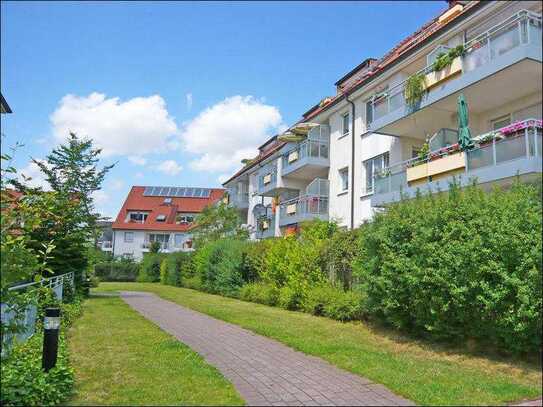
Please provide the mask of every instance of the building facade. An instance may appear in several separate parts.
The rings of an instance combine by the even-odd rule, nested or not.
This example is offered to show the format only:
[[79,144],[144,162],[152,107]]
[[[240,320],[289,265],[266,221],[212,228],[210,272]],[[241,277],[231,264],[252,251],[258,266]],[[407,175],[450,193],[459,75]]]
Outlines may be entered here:
[[135,259],[141,259],[155,241],[160,244],[160,251],[166,253],[177,251],[192,251],[192,237],[190,231],[195,218],[206,206],[214,204],[222,198],[225,191],[220,189],[172,187],[134,186],[130,191],[112,227],[113,233],[111,247],[114,256],[129,256]]
[[[275,136],[260,148],[260,153],[223,185],[228,189],[232,205],[238,207],[256,239],[293,233],[302,221],[314,218],[331,219],[348,228],[357,227],[389,203],[414,196],[418,192],[446,191],[453,178],[463,186],[474,179],[484,187],[495,184],[508,185],[518,176],[527,182],[541,175],[542,63],[541,1],[450,1],[448,9],[399,44],[380,59],[368,58],[335,83],[336,94],[323,100],[304,114],[285,134]],[[472,146],[468,149],[460,148],[458,141],[458,103],[460,95],[467,101]]]

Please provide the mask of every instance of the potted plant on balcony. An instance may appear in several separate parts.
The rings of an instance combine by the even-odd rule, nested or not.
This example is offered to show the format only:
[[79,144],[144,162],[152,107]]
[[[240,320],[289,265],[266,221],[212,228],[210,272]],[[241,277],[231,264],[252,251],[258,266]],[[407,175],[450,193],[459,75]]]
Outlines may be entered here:
[[454,48],[453,48],[446,53],[439,54],[433,64],[432,64],[430,72],[427,73],[425,78],[426,80],[427,89],[428,89],[444,81],[449,79],[458,74],[462,71],[462,64],[461,57],[465,52],[464,45],[460,45]]

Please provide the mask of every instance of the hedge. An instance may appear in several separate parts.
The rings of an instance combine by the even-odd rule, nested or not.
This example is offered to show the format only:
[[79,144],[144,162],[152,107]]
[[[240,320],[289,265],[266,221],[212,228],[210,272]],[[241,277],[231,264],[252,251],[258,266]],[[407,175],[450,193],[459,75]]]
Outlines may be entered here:
[[515,184],[508,192],[497,189],[485,193],[475,185],[461,190],[454,183],[448,193],[421,197],[393,205],[384,212],[375,216],[374,221],[364,227],[360,236],[361,251],[356,262],[356,273],[361,279],[367,298],[367,309],[374,316],[400,329],[433,338],[457,341],[476,339],[508,352],[537,352],[541,346],[542,317],[541,313],[542,301],[542,239],[541,194],[539,189],[531,185]]
[[169,255],[164,258],[160,266],[160,282],[163,284],[175,286],[182,286],[182,279],[189,277],[193,274],[191,254],[187,252],[177,252]]
[[137,278],[137,282],[156,282],[160,281],[160,268],[162,260],[168,255],[157,253],[146,253],[143,258],[139,266],[139,272]]
[[102,281],[107,281],[130,282],[136,281],[139,270],[138,264],[133,261],[126,259],[122,259],[118,260],[113,260],[108,262],[96,263],[94,270],[94,275]]

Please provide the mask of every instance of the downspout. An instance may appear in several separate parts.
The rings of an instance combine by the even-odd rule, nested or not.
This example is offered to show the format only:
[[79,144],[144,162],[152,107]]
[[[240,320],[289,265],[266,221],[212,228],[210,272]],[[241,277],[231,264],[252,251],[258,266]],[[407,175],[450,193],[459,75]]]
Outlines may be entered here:
[[354,191],[355,183],[355,105],[353,101],[349,100],[349,94],[345,92],[345,99],[351,106],[351,189],[351,205],[350,228],[351,230],[354,229],[354,209],[355,195]]

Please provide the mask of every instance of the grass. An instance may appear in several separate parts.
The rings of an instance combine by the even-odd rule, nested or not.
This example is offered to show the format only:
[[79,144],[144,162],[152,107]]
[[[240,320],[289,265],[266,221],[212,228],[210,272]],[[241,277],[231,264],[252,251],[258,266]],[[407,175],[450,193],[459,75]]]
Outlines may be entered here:
[[127,290],[152,292],[163,298],[222,320],[239,325],[256,333],[275,339],[307,354],[318,356],[341,368],[383,384],[398,394],[410,399],[418,404],[433,405],[488,405],[505,404],[512,401],[535,398],[541,396],[541,364],[475,354],[463,349],[453,349],[401,336],[396,333],[361,323],[342,323],[328,319],[204,293],[192,290],[150,283],[101,283],[98,291],[110,291]]
[[231,384],[214,368],[207,364],[200,356],[133,310],[118,297],[92,297],[84,303],[83,316],[77,320],[69,331],[68,342],[71,360],[75,370],[76,386],[76,394],[69,404],[78,405],[239,405],[244,403]]

